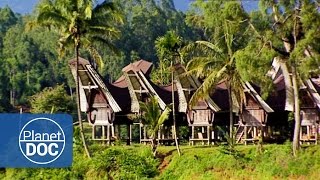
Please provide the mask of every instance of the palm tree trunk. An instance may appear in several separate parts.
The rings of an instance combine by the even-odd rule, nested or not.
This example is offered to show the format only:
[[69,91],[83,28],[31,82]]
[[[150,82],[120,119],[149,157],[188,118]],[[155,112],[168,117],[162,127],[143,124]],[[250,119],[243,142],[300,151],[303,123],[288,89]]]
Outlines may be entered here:
[[152,152],[154,157],[156,157],[157,151],[157,143],[155,135],[153,138],[152,136],[152,143],[151,141],[152,145]]
[[230,79],[227,83],[226,81],[227,85],[228,93],[229,109],[229,117],[230,121],[229,128],[229,137],[232,138],[233,138],[233,121],[234,123],[233,116],[233,109],[232,94],[232,89]]
[[79,84],[79,78],[78,74],[79,68],[79,42],[78,37],[75,44],[76,62],[76,93],[77,107],[77,111],[78,119],[80,130],[80,134],[86,154],[88,157],[89,158],[91,157],[90,154],[85,137],[83,129],[82,118],[81,118],[80,101]]
[[173,105],[172,109],[173,117],[173,130],[176,148],[179,156],[181,156],[181,154],[178,141],[177,139],[176,124],[175,111],[175,107],[174,92],[174,87],[175,83],[174,82],[174,77],[173,64],[171,61],[172,75],[171,73],[172,83],[172,101]]
[[298,79],[295,65],[293,65],[292,68],[292,79],[293,83],[294,101],[294,114],[295,124],[293,142],[293,155],[296,156],[299,149],[300,143],[300,136],[299,138],[300,133],[301,123],[300,112],[299,95],[299,90],[297,80]]

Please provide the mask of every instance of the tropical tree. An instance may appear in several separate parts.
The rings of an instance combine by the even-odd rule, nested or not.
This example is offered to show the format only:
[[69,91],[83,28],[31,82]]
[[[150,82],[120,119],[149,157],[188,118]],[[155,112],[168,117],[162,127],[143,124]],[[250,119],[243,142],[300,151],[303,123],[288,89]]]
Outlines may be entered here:
[[123,36],[121,36],[121,39],[116,42],[117,46],[122,49],[125,53],[126,57],[126,63],[130,63],[138,59],[129,57],[133,54],[137,57],[148,60],[153,62],[157,62],[157,53],[155,48],[155,40],[160,36],[164,36],[166,32],[171,30],[176,32],[180,36],[189,39],[195,40],[196,34],[191,26],[187,26],[185,20],[185,14],[181,11],[177,10],[174,5],[174,1],[172,0],[115,0],[120,3],[125,14],[125,24],[121,28],[121,32],[123,32]]
[[142,122],[144,125],[148,125],[150,131],[149,132],[150,135],[152,140],[151,145],[154,156],[156,156],[157,145],[158,145],[156,140],[158,132],[160,127],[169,117],[170,111],[171,113],[171,108],[167,106],[163,112],[159,106],[157,97],[152,97],[146,102],[140,102],[140,105],[142,113]]
[[61,112],[70,113],[75,109],[75,105],[72,100],[71,98],[66,92],[64,88],[64,85],[59,85],[53,88],[52,87],[48,87],[44,89],[40,92],[30,97],[29,102],[30,100],[31,108],[31,112],[34,113],[50,113]]
[[226,84],[228,92],[230,126],[230,137],[233,133],[234,119],[233,112],[235,111],[234,106],[235,105],[240,109],[237,109],[241,112],[243,103],[245,102],[245,96],[243,88],[243,81],[236,63],[237,60],[235,55],[237,51],[245,47],[246,42],[245,37],[246,35],[243,30],[246,26],[246,21],[247,15],[239,2],[227,1],[229,2],[217,1],[202,1],[198,0],[193,4],[193,8],[188,15],[187,19],[189,23],[204,29],[208,40],[197,41],[193,44],[186,47],[192,58],[187,65],[188,73],[193,74],[199,78],[204,79],[201,85],[192,96],[190,100],[191,106],[195,104],[198,99],[206,98],[212,94],[218,82],[224,81]]
[[[276,57],[280,60],[292,75],[285,78],[289,85],[290,91],[293,92],[293,97],[291,100],[294,105],[294,115],[295,123],[293,143],[293,153],[295,157],[299,148],[299,137],[301,125],[299,94],[299,87],[303,81],[313,75],[318,75],[319,71],[319,61],[320,47],[319,43],[320,37],[320,22],[319,3],[316,1],[308,0],[284,1],[262,0],[260,3],[260,11],[254,12],[251,15],[250,19],[251,33],[253,38],[249,44],[239,55],[242,59],[243,63],[248,64],[258,64],[262,62],[268,62],[270,67],[270,60]],[[251,75],[260,76],[257,74],[265,73],[267,72],[263,70],[259,72],[253,70]],[[292,93],[288,95],[292,96]]]
[[[174,31],[169,31],[162,37],[158,37],[155,43],[155,45],[160,61],[159,65],[160,67],[159,69],[162,82],[163,85],[166,81],[166,83],[170,81],[170,75],[171,73],[172,93],[172,99],[173,107],[174,107],[174,87],[175,81],[173,64],[178,63],[182,63],[183,61],[183,56],[181,52],[181,48],[183,47],[183,41],[181,37],[177,35]],[[179,146],[177,138],[177,130],[175,113],[175,109],[173,108],[173,118],[174,135],[176,147],[179,155],[181,155]]]
[[182,59],[182,54],[180,50],[182,48],[183,42],[182,38],[175,33],[175,31],[169,31],[163,36],[161,36],[156,39],[155,44],[155,50],[156,48],[158,59],[159,57],[158,67],[154,72],[153,70],[153,75],[152,77],[154,81],[161,85],[168,85],[171,80],[171,68],[170,66],[171,62],[176,63],[181,63]]
[[105,45],[113,50],[115,49],[111,40],[119,35],[119,31],[117,29],[117,24],[122,22],[122,17],[120,11],[114,3],[106,1],[100,4],[95,4],[96,1],[92,0],[71,0],[67,1],[63,0],[44,0],[37,6],[37,13],[35,21],[29,23],[29,27],[33,27],[35,25],[45,26],[57,31],[60,36],[59,42],[60,46],[60,53],[62,56],[65,50],[72,47],[74,50],[76,61],[76,86],[78,119],[80,127],[80,133],[87,156],[90,157],[90,154],[84,136],[80,110],[79,89],[78,67],[79,65],[79,52],[82,47],[89,51],[98,64],[103,61],[95,47],[100,44]]

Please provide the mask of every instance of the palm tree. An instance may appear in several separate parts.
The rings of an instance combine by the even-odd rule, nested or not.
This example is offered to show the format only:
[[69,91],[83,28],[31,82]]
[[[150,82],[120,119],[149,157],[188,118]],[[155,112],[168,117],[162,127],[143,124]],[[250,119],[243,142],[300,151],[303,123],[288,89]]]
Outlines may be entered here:
[[210,42],[206,41],[197,41],[193,44],[187,47],[187,51],[192,50],[193,54],[193,58],[188,62],[187,67],[189,74],[194,74],[195,76],[204,80],[200,87],[195,91],[190,100],[190,105],[192,106],[200,99],[208,97],[214,90],[216,86],[219,82],[224,81],[226,84],[228,92],[229,112],[230,119],[229,132],[230,137],[234,134],[233,130],[234,122],[233,112],[235,111],[234,106],[235,105],[240,109],[237,109],[241,112],[243,103],[245,102],[245,94],[243,88],[243,81],[240,75],[236,65],[235,52],[232,50],[234,49],[233,44],[234,37],[229,32],[228,28],[228,24],[226,22],[225,26],[225,30],[224,39],[226,47],[226,51],[214,44]]
[[105,45],[113,50],[115,49],[112,44],[111,39],[118,36],[119,32],[116,27],[116,23],[122,23],[122,17],[119,10],[117,8],[114,3],[106,1],[100,4],[96,5],[94,0],[44,0],[38,5],[36,18],[33,22],[29,23],[29,27],[38,26],[36,25],[44,26],[57,31],[60,36],[59,42],[60,48],[60,54],[63,55],[63,52],[68,48],[74,47],[75,56],[77,61],[76,66],[76,86],[78,117],[81,137],[87,156],[90,157],[90,155],[87,144],[85,140],[81,118],[79,94],[79,80],[78,76],[79,56],[79,52],[80,48],[84,48],[89,51],[98,64],[102,64],[102,60],[96,48],[98,46]]
[[161,113],[161,109],[159,106],[157,97],[152,97],[146,102],[140,102],[141,112],[142,110],[142,123],[149,126],[149,130],[150,130],[149,134],[151,135],[152,143],[151,143],[153,155],[156,156],[157,144],[156,137],[158,133],[160,127],[169,117],[169,115],[171,111],[170,107],[166,107],[164,111],[162,112]]
[[[180,51],[181,48],[183,43],[182,38],[177,35],[174,31],[169,31],[162,37],[158,37],[156,40],[155,45],[158,55],[160,59],[160,64],[161,66],[161,62],[167,62],[167,66],[169,61],[171,64],[171,72],[172,92],[172,99],[173,107],[175,107],[174,104],[174,79],[175,81],[173,63],[182,63],[183,61],[183,56],[181,52]],[[175,110],[175,108],[173,108],[173,123],[174,137],[176,146],[179,156],[181,155],[181,154],[177,137]],[[161,77],[162,78],[163,78],[162,74],[163,68],[164,67],[160,67]]]

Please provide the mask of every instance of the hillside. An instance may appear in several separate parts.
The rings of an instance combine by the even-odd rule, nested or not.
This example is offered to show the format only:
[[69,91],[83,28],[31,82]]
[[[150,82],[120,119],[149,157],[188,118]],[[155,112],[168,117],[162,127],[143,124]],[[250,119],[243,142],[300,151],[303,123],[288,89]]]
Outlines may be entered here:
[[59,169],[9,169],[0,171],[0,179],[28,179],[32,177],[34,179],[167,179],[179,179],[184,180],[191,179],[195,180],[206,179],[317,179],[320,172],[320,146],[311,146],[306,148],[300,153],[298,158],[293,158],[291,154],[290,145],[265,145],[261,153],[257,150],[257,146],[238,146],[237,149],[239,153],[235,156],[223,153],[221,147],[198,147],[182,146],[183,155],[179,157],[176,152],[174,147],[160,147],[158,158],[154,159],[151,154],[149,146],[120,146],[108,147],[101,145],[94,145],[90,148],[95,152],[94,157],[90,160],[86,158],[82,153],[75,151],[74,156],[74,163],[71,168]]

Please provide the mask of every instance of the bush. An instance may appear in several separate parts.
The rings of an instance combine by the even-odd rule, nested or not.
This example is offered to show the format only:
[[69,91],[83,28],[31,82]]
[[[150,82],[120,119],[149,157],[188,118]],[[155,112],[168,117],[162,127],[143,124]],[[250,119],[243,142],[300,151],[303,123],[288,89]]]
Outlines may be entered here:
[[95,153],[92,159],[88,159],[85,154],[78,151],[74,151],[74,157],[72,167],[68,168],[58,168],[54,169],[50,168],[42,168],[38,169],[32,168],[23,168],[19,169],[9,168],[0,172],[0,179],[5,179],[9,180],[13,179],[17,180],[28,179],[51,179],[55,180],[66,179],[142,179],[153,178],[159,173],[157,168],[159,164],[159,160],[154,159],[150,147],[108,147],[95,144],[95,149],[104,149]]

